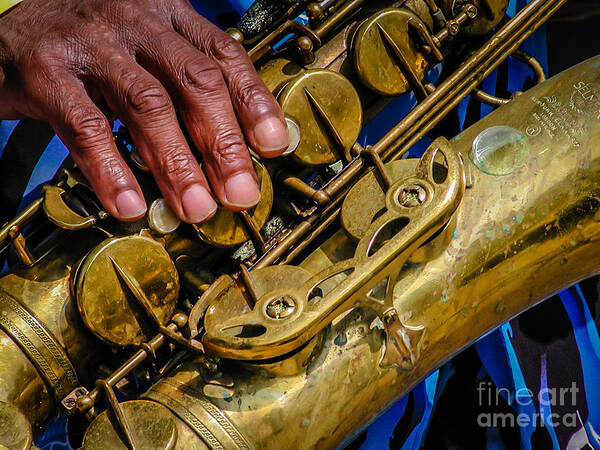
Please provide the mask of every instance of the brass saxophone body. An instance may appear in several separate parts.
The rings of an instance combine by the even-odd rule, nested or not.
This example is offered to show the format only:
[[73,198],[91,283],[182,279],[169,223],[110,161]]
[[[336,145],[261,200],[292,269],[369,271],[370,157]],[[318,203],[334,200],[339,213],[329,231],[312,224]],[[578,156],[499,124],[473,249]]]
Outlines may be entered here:
[[[247,48],[262,77],[282,105],[292,136],[289,155],[273,162],[255,161],[262,197],[256,209],[239,215],[221,209],[213,221],[191,227],[182,226],[164,204],[124,130],[115,137],[151,200],[148,217],[134,225],[115,222],[98,207],[86,182],[75,169],[44,187],[41,197],[0,230],[0,242],[14,249],[10,273],[0,279],[0,443],[11,448],[31,448],[34,433],[58,413],[85,414],[90,422],[82,448],[331,448],[344,442],[449,358],[491,330],[563,288],[598,272],[600,257],[596,256],[600,131],[600,58],[592,59],[510,100],[498,99],[478,90],[479,83],[566,0],[535,0],[499,29],[481,48],[464,51],[461,41],[490,32],[503,18],[507,0],[449,1],[390,1],[333,0],[318,2],[282,2],[274,17],[251,13],[230,34]],[[483,101],[505,105],[452,140],[437,138],[420,160],[400,157],[471,92]],[[420,103],[376,144],[365,148],[356,143],[362,127],[394,97],[412,91]],[[427,71],[450,55],[465,51],[461,66],[435,86],[426,79]],[[531,56],[515,53],[543,81],[543,71]],[[305,10],[308,25],[292,20]],[[116,388],[132,400],[117,402]]]
[[[425,263],[406,266],[394,288],[394,307],[408,333],[406,352],[417,356],[408,368],[382,368],[381,363],[387,346],[385,332],[373,323],[377,316],[369,309],[358,308],[337,319],[314,346],[282,361],[231,368],[235,389],[233,399],[212,400],[214,404],[256,448],[332,448],[344,442],[453,355],[493,329],[560,290],[599,272],[600,262],[596,244],[600,236],[599,210],[600,200],[600,103],[583,97],[600,90],[600,58],[594,58],[546,82],[500,108],[450,141],[470,169],[470,184],[456,213],[456,224],[447,247],[440,255]],[[216,437],[224,433],[200,401],[205,383],[192,361],[152,387],[146,397],[159,402],[166,398],[174,399],[201,418]],[[340,230],[300,264],[311,271],[319,271],[350,256],[355,244]],[[496,143],[496,150],[477,166],[472,163],[474,141],[490,130],[514,136]],[[553,111],[555,130],[543,118]],[[292,359],[298,372],[285,376]],[[185,422],[181,409],[165,402]]]

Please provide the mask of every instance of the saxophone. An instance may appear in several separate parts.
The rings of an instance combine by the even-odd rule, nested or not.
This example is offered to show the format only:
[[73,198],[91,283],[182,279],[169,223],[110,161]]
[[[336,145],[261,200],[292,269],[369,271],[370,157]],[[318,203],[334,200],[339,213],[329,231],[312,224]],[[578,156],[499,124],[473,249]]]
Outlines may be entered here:
[[[221,449],[338,447],[448,359],[483,335],[561,289],[599,272],[600,138],[600,57],[589,60],[545,82],[538,62],[516,49],[566,0],[534,0],[501,26],[506,0],[452,1],[448,0],[280,2],[258,1],[229,34],[244,44],[268,87],[275,93],[285,113],[292,140],[286,156],[274,161],[255,161],[262,199],[255,209],[237,214],[221,208],[211,221],[193,226],[181,225],[160,196],[124,129],[114,137],[136,171],[151,202],[147,218],[135,224],[120,223],[104,213],[78,169],[66,171],[44,187],[39,198],[0,230],[0,243],[9,255],[10,271],[0,279],[0,443],[9,448],[30,448],[39,428],[58,414],[83,414],[89,421],[82,448],[201,448]],[[470,93],[500,108],[451,140],[438,136],[419,159],[401,157]],[[511,54],[529,65],[541,83],[511,100],[495,98],[477,88],[483,79]],[[357,142],[362,126],[395,97],[412,91],[420,102],[375,145],[363,147]],[[431,68],[455,55],[462,63],[435,86],[426,77]],[[478,36],[495,33],[477,49]]]

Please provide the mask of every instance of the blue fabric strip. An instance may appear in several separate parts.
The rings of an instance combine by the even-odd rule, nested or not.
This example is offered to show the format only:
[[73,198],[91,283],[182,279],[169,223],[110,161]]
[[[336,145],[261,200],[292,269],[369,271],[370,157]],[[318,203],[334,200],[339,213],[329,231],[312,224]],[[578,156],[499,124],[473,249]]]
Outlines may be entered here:
[[4,149],[12,133],[19,122],[20,121],[13,121],[5,120],[0,122],[0,157],[1,157]]
[[366,438],[360,448],[362,450],[387,450],[389,447],[389,442],[392,437],[399,420],[405,413],[405,411],[407,404],[408,396],[406,396],[398,401],[373,423],[368,429]]
[[422,418],[417,425],[412,431],[402,447],[402,450],[408,450],[420,448],[424,442],[426,435],[432,416],[434,401],[433,401],[436,396],[437,386],[439,371],[436,371],[426,379],[413,391],[415,396],[419,393],[420,403],[425,405],[423,410],[422,408]]
[[[482,362],[499,392],[513,409],[519,414],[523,414],[530,418],[534,418],[537,412],[533,401],[527,390],[527,386],[511,339],[513,334],[511,324],[505,324],[486,338],[476,343],[476,348]],[[521,448],[526,449],[531,449],[531,437],[536,429],[536,424],[531,419],[528,426],[521,428]],[[514,398],[518,392],[519,402]],[[525,396],[530,397],[528,401]]]
[[40,186],[53,178],[64,161],[67,157],[69,153],[67,149],[56,135],[54,137],[44,152],[36,165],[29,181],[23,198],[19,207],[19,211],[29,204],[39,196],[40,190]]
[[538,395],[540,407],[540,415],[551,438],[553,445],[553,450],[559,450],[560,446],[558,440],[552,421],[552,413],[551,402],[548,398],[544,398],[543,394],[544,392],[548,393],[547,370],[546,354],[542,354],[540,384],[540,395]]
[[581,362],[588,413],[588,417],[584,421],[590,444],[597,450],[600,450],[600,441],[597,437],[600,430],[600,342],[598,330],[589,310],[588,306],[580,289],[576,286],[560,293],[560,298],[572,324]]

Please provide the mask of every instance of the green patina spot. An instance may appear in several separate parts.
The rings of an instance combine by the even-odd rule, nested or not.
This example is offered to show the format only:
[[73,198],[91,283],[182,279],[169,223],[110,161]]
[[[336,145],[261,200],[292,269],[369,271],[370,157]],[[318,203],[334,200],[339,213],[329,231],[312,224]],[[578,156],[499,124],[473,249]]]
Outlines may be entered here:
[[334,340],[334,343],[338,346],[344,346],[347,342],[347,337],[345,332],[341,332],[343,333],[338,334]]

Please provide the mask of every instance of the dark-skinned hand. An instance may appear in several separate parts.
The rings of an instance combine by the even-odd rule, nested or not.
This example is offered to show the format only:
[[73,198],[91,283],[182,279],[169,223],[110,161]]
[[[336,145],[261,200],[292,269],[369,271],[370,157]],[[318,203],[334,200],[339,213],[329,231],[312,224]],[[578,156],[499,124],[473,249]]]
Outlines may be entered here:
[[[26,117],[48,121],[68,148],[107,211],[121,220],[137,220],[145,214],[146,202],[137,181],[115,146],[107,115],[118,117],[128,128],[135,144],[165,197],[177,215],[186,222],[197,223],[209,219],[218,208],[214,198],[229,209],[242,210],[253,206],[260,200],[256,177],[246,143],[263,157],[279,156],[287,146],[288,138],[282,112],[272,95],[260,80],[244,49],[227,34],[196,13],[186,0],[25,0],[0,18],[0,119],[17,119]],[[184,137],[176,111],[195,146],[202,155],[202,167]]]

